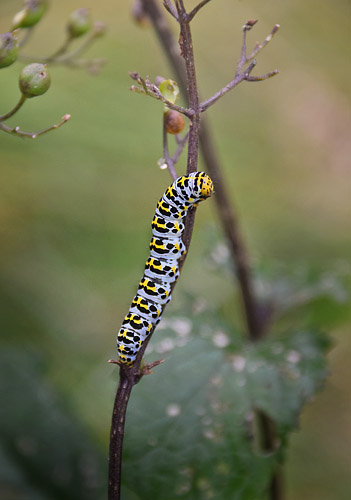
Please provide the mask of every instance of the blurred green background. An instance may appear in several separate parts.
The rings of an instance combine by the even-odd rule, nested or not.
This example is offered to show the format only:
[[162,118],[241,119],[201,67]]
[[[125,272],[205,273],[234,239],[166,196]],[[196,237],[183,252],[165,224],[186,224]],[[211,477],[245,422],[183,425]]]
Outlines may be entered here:
[[[35,141],[0,134],[0,297],[2,378],[18,370],[24,383],[9,388],[1,405],[7,407],[28,390],[29,376],[37,361],[42,368],[42,378],[60,394],[59,407],[67,408],[84,427],[92,447],[98,447],[103,461],[107,459],[108,434],[117,373],[105,361],[115,357],[115,332],[127,310],[143,268],[154,205],[170,179],[156,164],[161,155],[161,104],[130,92],[128,71],[137,71],[142,75],[173,77],[150,27],[140,28],[130,18],[130,2],[61,1],[51,3],[51,7],[24,52],[33,56],[49,54],[63,41],[65,20],[74,8],[89,6],[94,18],[108,23],[108,34],[89,50],[88,57],[105,57],[109,60],[99,76],[61,67],[51,67],[52,85],[46,96],[30,100],[8,123],[33,132],[59,121],[62,115],[69,112],[73,118],[59,130]],[[253,18],[261,21],[248,36],[249,47],[266,36],[277,22],[282,28],[258,59],[256,75],[279,67],[280,75],[266,82],[242,84],[208,111],[229,187],[238,206],[242,224],[254,261],[278,262],[291,267],[312,264],[324,270],[350,266],[351,240],[351,194],[349,78],[350,6],[348,0],[295,2],[213,0],[192,23],[201,94],[208,97],[230,80],[239,55],[243,22]],[[303,412],[300,431],[293,435],[286,465],[287,500],[345,500],[350,497],[350,384],[348,371],[350,354],[350,315],[327,324],[335,344],[329,356],[331,374],[325,388]],[[192,248],[173,302],[190,290],[198,296],[223,298],[232,292],[231,280],[209,278],[209,287],[201,276],[199,259],[209,226],[217,225],[213,202],[208,202],[199,210]],[[21,62],[1,71],[0,113],[6,113],[19,99],[17,80]],[[0,33],[8,30],[13,14],[23,6],[20,0],[0,0]],[[30,453],[31,445],[21,435],[18,446]],[[178,172],[184,172],[184,157],[178,167]],[[33,394],[39,396],[33,379]],[[27,354],[35,361],[29,366]]]

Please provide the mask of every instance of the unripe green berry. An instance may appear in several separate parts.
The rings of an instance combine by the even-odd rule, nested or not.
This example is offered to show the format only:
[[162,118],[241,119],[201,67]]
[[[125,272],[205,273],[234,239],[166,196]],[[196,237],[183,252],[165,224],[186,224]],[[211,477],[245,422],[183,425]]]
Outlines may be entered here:
[[47,0],[26,0],[24,9],[18,12],[14,17],[12,23],[12,29],[21,28],[28,28],[33,26],[38,23],[41,19],[47,7]]
[[6,33],[0,34],[0,68],[3,68],[9,66],[14,63],[17,58],[18,54],[18,40],[14,32]]
[[179,89],[178,85],[174,80],[169,79],[165,80],[164,80],[160,83],[159,88],[163,96],[168,100],[174,104],[176,101],[178,97],[179,93]]
[[91,19],[87,8],[80,8],[72,13],[69,18],[68,25],[67,23],[67,28],[69,35],[73,38],[77,38],[87,33],[91,29],[92,25]]
[[47,65],[45,65],[38,63],[34,63],[29,65],[28,65],[21,71],[19,81],[19,86],[21,91],[23,95],[29,98],[35,97],[43,94],[47,91],[50,85],[50,76],[47,69]]

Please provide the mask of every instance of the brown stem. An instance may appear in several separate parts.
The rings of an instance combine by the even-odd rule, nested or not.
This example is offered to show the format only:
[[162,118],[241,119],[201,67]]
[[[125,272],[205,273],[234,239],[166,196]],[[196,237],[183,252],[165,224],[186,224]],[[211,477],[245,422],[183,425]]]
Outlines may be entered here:
[[[261,411],[257,411],[257,416],[258,424],[260,429],[260,433],[261,443],[260,444],[262,451],[269,453],[276,449],[277,445],[275,437],[276,435],[276,431],[274,423],[266,414]],[[271,479],[269,486],[269,496],[270,500],[284,500],[283,473],[281,465],[278,465],[275,473]]]
[[[181,54],[184,59],[185,67],[185,78],[183,87],[186,87],[187,91],[185,94],[187,97],[188,106],[194,113],[191,118],[189,130],[188,143],[187,168],[187,174],[197,171],[199,142],[200,122],[200,106],[198,92],[194,55],[192,37],[189,21],[184,5],[183,0],[176,0],[175,4],[178,16],[178,21],[180,28],[180,33],[179,42]],[[191,241],[195,218],[196,208],[192,207],[189,211],[185,219],[185,226],[182,239],[188,250]],[[184,256],[180,259],[179,266],[181,269],[187,256]]]
[[[200,144],[207,170],[214,182],[216,194],[215,198],[220,221],[229,243],[237,273],[237,277],[243,303],[248,330],[249,337],[252,341],[261,338],[265,330],[266,324],[260,320],[260,308],[255,296],[247,250],[242,239],[236,214],[230,201],[229,195],[221,173],[221,169],[207,121],[203,115],[201,124],[200,139]],[[174,70],[179,85],[185,97],[187,93],[187,83],[186,74],[183,62],[178,52],[178,48],[168,24],[161,10],[155,0],[142,0],[144,8],[152,23],[168,61]],[[283,500],[283,492],[281,471],[277,470],[271,481],[270,500]],[[273,438],[272,430],[267,428],[263,423],[261,427],[264,438],[271,442]],[[246,44],[243,48],[240,63],[246,58]],[[272,36],[277,31],[278,25],[273,29]],[[262,44],[255,50],[255,54],[262,48]],[[264,421],[264,417],[258,415],[259,420]],[[244,44],[246,39],[244,34]],[[269,37],[267,44],[271,38]]]
[[109,462],[109,476],[108,499],[111,500],[120,500],[121,478],[121,474],[122,454],[125,423],[125,417],[130,394],[134,384],[133,379],[127,376],[127,372],[121,366],[119,384],[115,400],[112,418],[110,437]]
[[176,0],[176,6],[178,14],[178,20],[180,27],[180,35],[179,42],[182,55],[184,59],[186,72],[187,92],[189,107],[194,113],[191,119],[189,130],[187,167],[187,174],[197,171],[198,157],[199,136],[200,116],[200,110],[194,57],[193,46],[190,25],[187,18],[187,14],[184,7],[183,0]]
[[[143,375],[149,373],[151,367],[147,367],[140,371],[139,367],[148,343],[153,331],[143,344],[132,367],[120,365],[120,379],[115,400],[111,427],[110,442],[109,477],[109,500],[120,500],[122,453],[126,411],[132,388],[141,379]],[[187,21],[187,15],[182,0],[177,0],[176,5],[181,34],[181,44],[185,61],[187,82],[189,90],[188,96],[189,108],[191,112],[191,120],[188,138],[188,154],[187,173],[193,172],[197,170],[199,138],[199,130],[200,112],[197,88],[192,41],[190,27]],[[183,241],[188,249],[190,243],[195,214],[194,207],[187,216],[185,222],[185,227],[183,235]],[[148,80],[141,79],[137,74],[131,76],[142,84],[145,91],[149,90]],[[169,156],[167,143],[164,142],[164,148],[169,160],[173,161]],[[185,256],[179,263],[180,269],[184,263]],[[152,365],[161,363],[157,362]]]

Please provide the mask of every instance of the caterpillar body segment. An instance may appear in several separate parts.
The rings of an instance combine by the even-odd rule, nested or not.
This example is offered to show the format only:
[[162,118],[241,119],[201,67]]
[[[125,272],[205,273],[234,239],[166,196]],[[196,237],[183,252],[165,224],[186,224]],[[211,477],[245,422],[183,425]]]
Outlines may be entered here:
[[152,222],[152,234],[157,237],[177,238],[181,237],[184,230],[184,223],[179,220],[168,219],[155,215]]
[[129,313],[133,313],[137,314],[141,316],[152,323],[152,325],[156,325],[160,321],[162,312],[162,308],[161,304],[152,301],[138,294],[134,298],[130,307]]
[[159,201],[156,208],[155,213],[156,215],[172,220],[178,220],[184,218],[187,212],[187,208],[186,210],[182,210],[178,208],[174,205],[162,197]]
[[150,255],[151,257],[171,259],[178,259],[186,253],[186,248],[181,238],[173,238],[169,239],[152,237],[150,244]]
[[129,312],[126,316],[122,324],[122,328],[123,328],[137,332],[143,339],[148,336],[151,332],[153,328],[153,323],[147,319],[140,315],[133,313]]
[[153,301],[162,305],[167,304],[171,299],[171,288],[169,283],[165,282],[159,283],[144,275],[141,281],[140,280],[139,287],[137,293],[142,296]]
[[189,208],[196,206],[203,200],[211,196],[213,192],[213,182],[205,172],[196,172],[178,178],[169,186],[157,204],[152,223],[152,236],[150,244],[150,255],[146,262],[143,276],[139,284],[136,296],[134,297],[128,313],[125,317],[117,336],[117,346],[120,362],[129,366],[133,364],[137,355],[145,340],[151,335],[154,328],[160,320],[164,306],[171,300],[172,284],[179,278],[179,259],[186,254],[187,250],[182,240],[182,235],[185,227],[182,220],[186,215]]
[[178,278],[180,273],[178,264],[178,260],[174,259],[165,259],[155,258],[150,256],[147,261],[145,265],[144,275],[156,280],[165,281],[171,283],[175,282]]

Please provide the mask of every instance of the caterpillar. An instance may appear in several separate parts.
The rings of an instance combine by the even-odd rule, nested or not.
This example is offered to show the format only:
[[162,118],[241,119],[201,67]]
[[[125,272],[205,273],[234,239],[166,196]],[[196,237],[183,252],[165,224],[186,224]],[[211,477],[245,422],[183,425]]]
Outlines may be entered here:
[[197,206],[199,202],[211,196],[213,192],[213,183],[209,176],[203,172],[196,172],[178,178],[169,186],[157,204],[152,223],[152,237],[150,243],[150,255],[146,262],[143,276],[129,310],[123,321],[117,336],[117,348],[120,362],[127,365],[132,365],[144,341],[152,332],[160,320],[164,306],[171,300],[172,285],[178,278],[180,273],[179,260],[187,251],[186,247],[182,240],[184,225],[182,221],[186,215],[189,208]]

